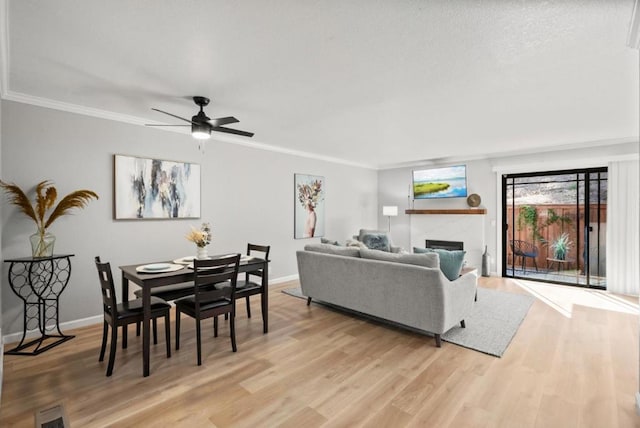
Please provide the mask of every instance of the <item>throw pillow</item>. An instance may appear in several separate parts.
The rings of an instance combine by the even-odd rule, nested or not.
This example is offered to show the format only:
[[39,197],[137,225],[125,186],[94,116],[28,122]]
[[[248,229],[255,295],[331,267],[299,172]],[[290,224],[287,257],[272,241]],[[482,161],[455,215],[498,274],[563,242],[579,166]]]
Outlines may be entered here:
[[419,253],[435,253],[439,255],[440,263],[440,268],[444,275],[451,281],[455,280],[459,277],[464,261],[464,257],[467,251],[461,250],[455,250],[451,251],[442,249],[420,249],[414,246],[414,252]]
[[340,245],[338,241],[336,240],[330,240],[325,238],[321,238],[321,243],[324,244],[328,244],[338,246]]
[[398,263],[409,264],[431,268],[439,268],[438,255],[434,253],[428,254],[410,254],[390,253],[377,250],[361,249],[360,254],[362,258],[376,260],[386,261]]
[[367,248],[365,244],[357,240],[347,240],[346,242],[346,246],[349,247],[353,247],[362,248],[366,249]]
[[383,251],[390,252],[390,244],[387,234],[373,233],[371,234],[366,234],[362,237],[361,241],[370,249],[379,250]]
[[432,253],[432,250],[427,248],[415,247],[413,247],[413,253],[415,254],[419,254]]

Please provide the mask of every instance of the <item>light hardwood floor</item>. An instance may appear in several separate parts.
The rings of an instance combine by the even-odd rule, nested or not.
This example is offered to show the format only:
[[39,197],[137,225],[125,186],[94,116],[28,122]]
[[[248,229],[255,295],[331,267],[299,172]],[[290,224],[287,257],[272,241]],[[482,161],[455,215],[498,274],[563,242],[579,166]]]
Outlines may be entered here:
[[[141,346],[132,326],[127,350],[118,349],[113,377],[105,378],[106,363],[98,363],[101,325],[74,330],[76,338],[37,357],[5,356],[4,381],[0,411],[0,426],[33,427],[35,411],[61,401],[74,428],[115,426],[254,427],[364,426],[369,427],[640,427],[640,418],[634,414],[635,393],[638,389],[638,315],[573,305],[570,318],[540,300],[536,300],[503,358],[497,358],[444,342],[442,348],[435,348],[434,339],[353,317],[280,293],[283,288],[297,286],[297,281],[272,287],[270,294],[270,332],[263,336],[258,298],[251,299],[254,318],[247,320],[244,305],[239,303],[237,328],[238,353],[231,353],[227,322],[221,321],[220,336],[214,340],[210,323],[203,323],[203,366],[197,367],[193,319],[182,320],[181,349],[166,359],[162,334],[152,350],[151,377],[141,377]],[[520,293],[526,292],[505,278],[480,278],[480,286]],[[172,314],[172,342],[175,321]]]

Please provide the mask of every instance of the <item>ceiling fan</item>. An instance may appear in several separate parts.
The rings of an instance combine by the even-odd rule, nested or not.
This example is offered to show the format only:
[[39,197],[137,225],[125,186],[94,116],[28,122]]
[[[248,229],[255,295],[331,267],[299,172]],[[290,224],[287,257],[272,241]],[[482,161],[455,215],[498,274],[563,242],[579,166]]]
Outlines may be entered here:
[[240,122],[234,117],[224,117],[211,119],[204,113],[203,108],[209,104],[210,99],[202,96],[194,96],[193,101],[200,107],[200,111],[196,115],[192,116],[191,120],[154,108],[152,110],[177,118],[189,123],[191,125],[184,125],[180,124],[174,125],[148,124],[145,126],[191,126],[191,133],[194,138],[202,140],[210,138],[212,131],[221,132],[249,137],[253,137],[254,133],[223,127],[223,125]]

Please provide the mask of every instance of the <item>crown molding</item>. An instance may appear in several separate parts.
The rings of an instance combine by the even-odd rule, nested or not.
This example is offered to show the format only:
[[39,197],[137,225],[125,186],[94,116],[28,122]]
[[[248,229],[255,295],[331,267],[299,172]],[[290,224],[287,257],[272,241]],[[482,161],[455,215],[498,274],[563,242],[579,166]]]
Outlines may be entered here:
[[144,126],[147,120],[133,116],[116,113],[110,111],[88,107],[70,103],[63,102],[46,98],[6,90],[2,98],[11,101],[18,102],[52,109],[110,120]]

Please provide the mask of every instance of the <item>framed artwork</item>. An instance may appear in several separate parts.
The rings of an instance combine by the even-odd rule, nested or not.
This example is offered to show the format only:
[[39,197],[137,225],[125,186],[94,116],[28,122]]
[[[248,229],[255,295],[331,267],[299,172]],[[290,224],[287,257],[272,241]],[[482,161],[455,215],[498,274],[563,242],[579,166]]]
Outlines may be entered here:
[[137,157],[121,155],[114,155],[114,219],[157,219],[200,218],[201,193],[200,174],[200,164]]
[[324,236],[324,216],[325,184],[324,177],[302,174],[294,174],[294,192],[295,196],[294,223],[294,235],[295,239],[311,238]]

